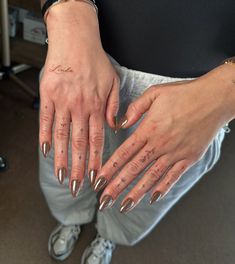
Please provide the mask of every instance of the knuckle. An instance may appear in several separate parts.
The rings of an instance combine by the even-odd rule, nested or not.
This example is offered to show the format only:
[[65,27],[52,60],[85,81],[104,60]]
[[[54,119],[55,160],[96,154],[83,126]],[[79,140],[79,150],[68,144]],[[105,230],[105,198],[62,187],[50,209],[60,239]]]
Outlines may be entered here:
[[40,111],[40,122],[43,123],[48,123],[52,121],[52,116],[43,111]]
[[102,145],[104,140],[103,133],[99,132],[94,133],[92,136],[91,134],[90,142],[94,145],[98,145],[98,146]]
[[125,148],[121,148],[118,152],[117,154],[120,159],[122,160],[126,160],[129,156],[129,150]]
[[128,111],[132,111],[132,112],[136,113],[140,112],[138,110],[135,102],[134,102],[130,103],[130,105],[128,107]]
[[58,140],[66,140],[69,136],[69,132],[66,130],[59,128],[58,127],[55,131],[55,138]]
[[75,137],[77,138],[73,138],[72,141],[72,148],[77,151],[81,149],[84,149],[86,147],[87,143],[87,142],[86,138],[80,137]]
[[137,162],[133,161],[129,162],[126,166],[127,171],[131,174],[137,174],[139,172],[140,166]]

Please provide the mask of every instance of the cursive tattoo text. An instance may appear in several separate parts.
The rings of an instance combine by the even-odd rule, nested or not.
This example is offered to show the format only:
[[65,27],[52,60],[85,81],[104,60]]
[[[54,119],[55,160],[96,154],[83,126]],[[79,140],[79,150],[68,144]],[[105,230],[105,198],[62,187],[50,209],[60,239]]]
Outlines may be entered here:
[[50,67],[49,70],[51,72],[53,72],[57,74],[65,73],[69,73],[73,72],[72,68],[70,67],[64,67],[61,65],[56,65],[58,66],[52,65],[51,69]]

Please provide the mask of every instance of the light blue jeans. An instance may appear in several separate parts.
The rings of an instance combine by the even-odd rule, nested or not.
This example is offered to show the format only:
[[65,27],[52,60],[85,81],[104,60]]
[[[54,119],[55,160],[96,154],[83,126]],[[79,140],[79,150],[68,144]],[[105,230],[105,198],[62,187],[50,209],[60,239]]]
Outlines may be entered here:
[[[119,213],[120,203],[124,197],[136,183],[142,174],[121,194],[117,201],[111,209],[106,209],[102,212],[97,211],[97,195],[93,190],[86,175],[83,188],[77,198],[72,198],[68,185],[68,179],[66,179],[63,186],[59,185],[58,181],[54,175],[53,165],[54,151],[53,146],[46,160],[39,150],[40,164],[40,184],[48,205],[53,216],[61,223],[65,225],[79,224],[83,224],[91,222],[96,213],[97,219],[96,226],[97,230],[101,236],[118,244],[125,245],[134,245],[145,237],[159,222],[184,194],[190,190],[199,179],[213,167],[219,158],[221,146],[224,136],[224,129],[222,128],[211,143],[207,151],[201,159],[184,174],[181,178],[166,196],[158,202],[150,206],[149,201],[150,196],[146,195],[144,199],[137,205],[135,209],[127,214]],[[111,56],[110,58],[120,77],[121,82],[120,89],[120,117],[124,114],[129,104],[136,98],[152,85],[157,84],[183,80],[185,79],[167,77],[133,70],[120,66]],[[126,129],[115,135],[111,129],[106,126],[105,133],[105,148],[103,157],[103,161],[107,160],[123,141],[125,141],[135,128]],[[69,146],[69,168],[71,168],[71,146]]]

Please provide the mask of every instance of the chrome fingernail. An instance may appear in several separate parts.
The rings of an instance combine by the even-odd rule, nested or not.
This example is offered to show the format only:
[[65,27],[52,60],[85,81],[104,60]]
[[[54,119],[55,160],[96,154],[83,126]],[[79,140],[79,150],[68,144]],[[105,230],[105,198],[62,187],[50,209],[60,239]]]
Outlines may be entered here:
[[110,195],[106,195],[102,198],[99,208],[100,211],[104,211],[102,210],[109,207],[111,207],[112,203],[113,205],[113,200],[111,196]]
[[59,168],[58,171],[57,175],[58,177],[59,183],[62,184],[63,184],[64,180],[64,179],[66,176],[67,172],[66,168]]
[[128,121],[126,116],[125,116],[123,117],[122,117],[119,123],[120,124],[119,127],[121,128],[126,125]]
[[155,202],[159,201],[160,200],[162,195],[161,192],[157,191],[152,195],[152,196],[149,202],[151,205]]
[[101,190],[107,183],[107,182],[106,178],[102,176],[103,177],[98,178],[95,183],[94,188],[95,191],[97,192]]
[[78,180],[72,180],[71,186],[72,188],[71,187],[72,196],[75,197],[77,196],[80,188],[80,181]]
[[114,125],[115,123],[114,133],[117,134],[118,130],[118,117],[116,116],[114,116]]
[[129,198],[123,202],[121,207],[120,210],[121,213],[126,213],[130,211],[134,206],[135,204],[133,199],[131,198]]
[[44,142],[42,145],[42,152],[44,157],[46,158],[50,150],[50,144],[48,142]]
[[90,169],[89,175],[89,179],[92,185],[94,185],[95,180],[97,173],[97,171],[92,169],[91,171]]

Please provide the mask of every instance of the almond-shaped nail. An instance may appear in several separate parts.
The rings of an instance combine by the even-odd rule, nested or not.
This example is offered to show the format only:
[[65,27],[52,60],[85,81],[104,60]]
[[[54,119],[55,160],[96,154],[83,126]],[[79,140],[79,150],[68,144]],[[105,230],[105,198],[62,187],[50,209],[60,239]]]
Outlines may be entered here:
[[95,180],[97,173],[97,171],[92,169],[91,171],[90,169],[89,175],[89,179],[92,185],[94,185]]
[[118,123],[116,131],[120,130],[122,128],[126,125],[128,121],[126,116],[123,116]]
[[103,188],[107,183],[107,182],[106,178],[102,176],[103,177],[98,178],[95,183],[94,186],[94,190],[97,192],[101,190],[102,188],[103,190]]
[[63,183],[65,176],[66,178],[67,172],[66,168],[59,168],[58,171],[57,176],[60,184],[64,184]]
[[113,120],[115,126],[114,129],[114,133],[117,134],[118,130],[118,118],[119,117],[115,116],[114,115]]
[[48,142],[44,142],[42,145],[42,152],[44,157],[46,158],[50,150],[50,144]]
[[135,204],[133,199],[131,198],[129,198],[123,202],[121,207],[120,210],[121,213],[126,213],[130,211],[134,206]]
[[111,196],[110,195],[106,195],[102,198],[99,208],[99,210],[102,211],[106,208],[111,207],[111,206],[113,202],[113,200]]
[[73,197],[76,197],[78,194],[80,187],[79,189],[80,185],[80,181],[78,180],[72,180],[71,187],[71,192]]
[[152,195],[152,196],[149,202],[151,205],[155,202],[159,201],[160,200],[162,195],[161,192],[157,191]]

